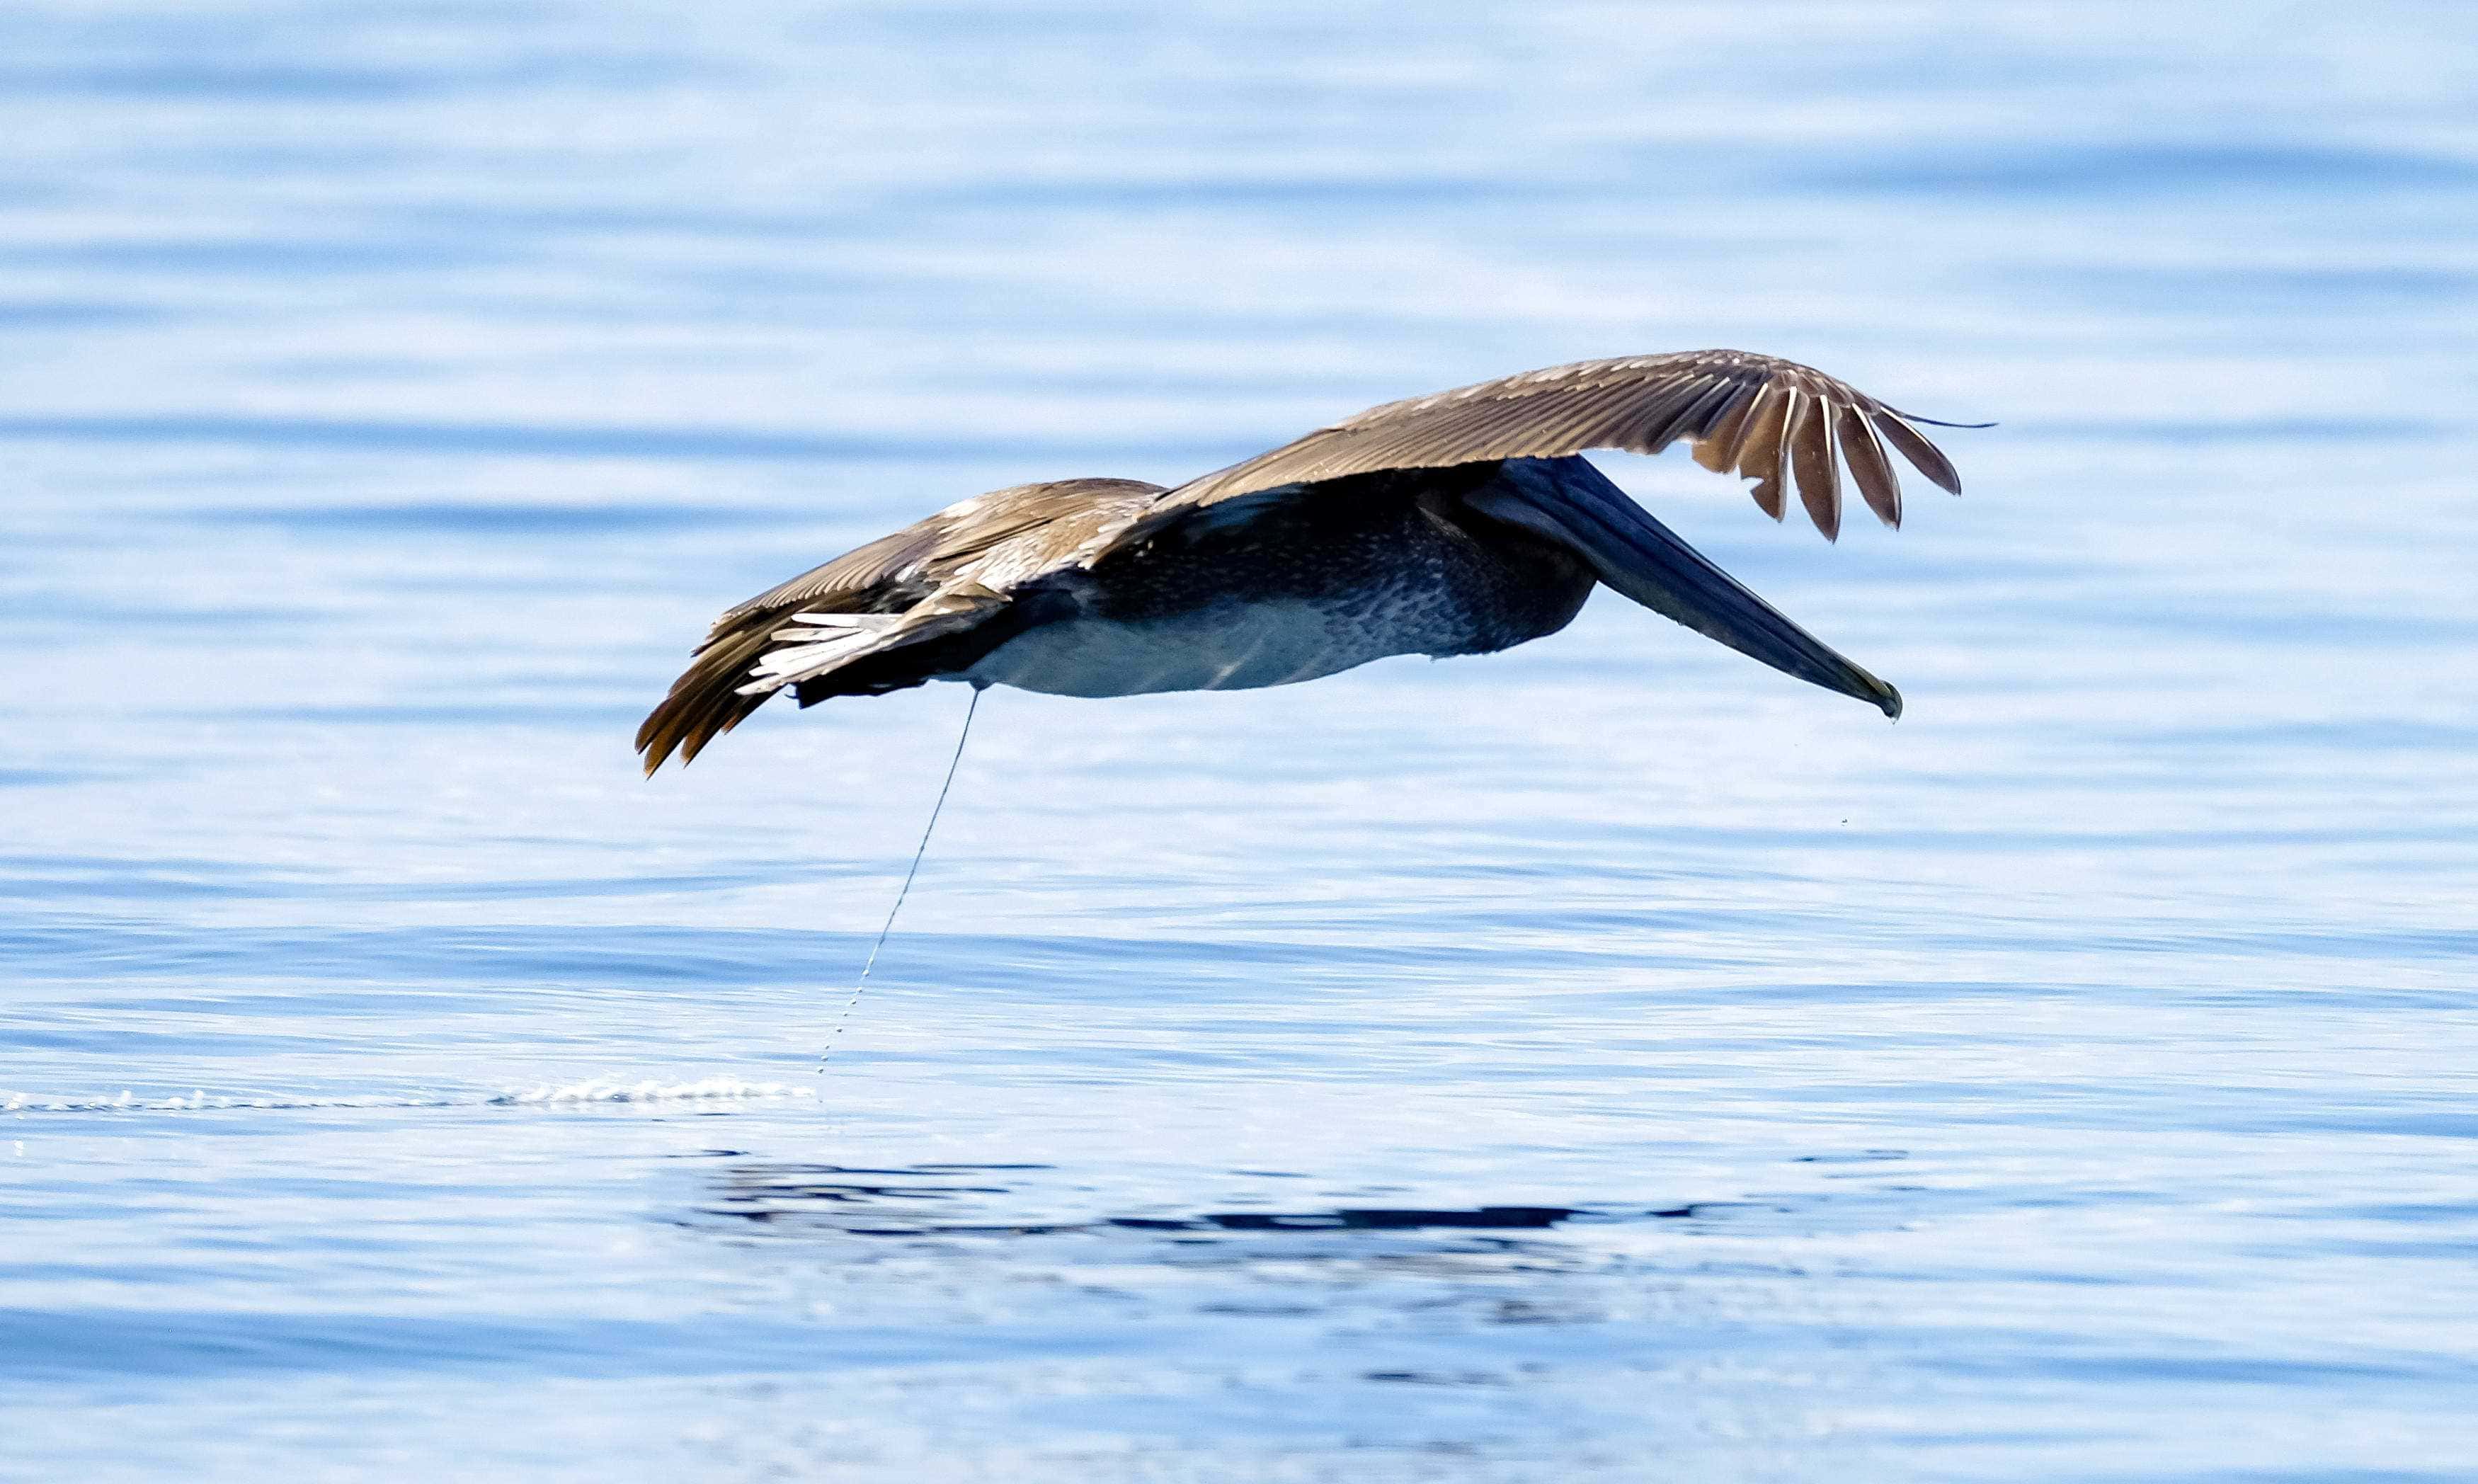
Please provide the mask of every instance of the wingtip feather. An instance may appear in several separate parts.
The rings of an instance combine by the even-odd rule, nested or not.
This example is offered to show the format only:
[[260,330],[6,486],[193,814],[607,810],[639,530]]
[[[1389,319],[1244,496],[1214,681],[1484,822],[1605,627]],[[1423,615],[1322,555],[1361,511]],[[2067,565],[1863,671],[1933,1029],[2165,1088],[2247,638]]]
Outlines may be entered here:
[[1870,423],[1858,408],[1844,404],[1838,408],[1835,422],[1836,445],[1869,509],[1887,526],[1898,531],[1903,520],[1899,481]]
[[1915,467],[1930,480],[1952,494],[1959,495],[1962,490],[1958,472],[1939,449],[1900,415],[1880,407],[1871,413],[1871,420],[1878,431]]
[[1830,428],[1830,406],[1821,398],[1811,394],[1801,397],[1788,440],[1792,465],[1801,500],[1816,529],[1831,542],[1836,541],[1840,523],[1839,489]]

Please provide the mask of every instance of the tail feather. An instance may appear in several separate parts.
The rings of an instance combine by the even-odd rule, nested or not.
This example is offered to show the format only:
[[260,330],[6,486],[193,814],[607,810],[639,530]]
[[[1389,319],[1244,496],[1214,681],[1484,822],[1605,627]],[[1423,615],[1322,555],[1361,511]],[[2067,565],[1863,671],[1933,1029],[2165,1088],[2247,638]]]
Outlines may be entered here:
[[742,695],[764,695],[798,680],[820,674],[876,647],[879,641],[910,620],[903,615],[868,615],[801,614],[790,625],[773,630],[772,638],[779,642],[760,655],[750,671],[751,678],[738,689]]
[[[683,766],[785,687],[796,687],[802,706],[836,694],[875,693],[916,686],[968,664],[1007,634],[1004,626],[973,634],[1012,606],[1008,597],[974,582],[948,586],[899,614],[761,611],[727,615],[638,731],[636,742],[648,776],[676,752]],[[962,639],[962,647],[938,641]]]
[[649,776],[676,751],[683,766],[694,758],[716,737],[730,730],[766,701],[767,693],[744,694],[739,690],[753,664],[771,642],[779,619],[770,616],[760,623],[735,625],[730,631],[711,636],[639,729],[634,742]]

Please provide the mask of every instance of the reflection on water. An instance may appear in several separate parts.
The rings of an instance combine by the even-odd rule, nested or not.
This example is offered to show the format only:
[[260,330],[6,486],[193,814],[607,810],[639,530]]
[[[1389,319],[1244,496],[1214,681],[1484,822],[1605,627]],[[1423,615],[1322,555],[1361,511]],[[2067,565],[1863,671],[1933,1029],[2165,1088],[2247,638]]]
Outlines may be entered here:
[[[2471,499],[2472,22],[2452,7],[1910,6],[973,7],[606,8],[20,5],[0,15],[0,1477],[1340,1479],[2455,1478],[2474,1455],[2478,957],[2478,504]],[[1504,656],[1384,663],[1302,688],[1090,703],[992,692],[919,883],[827,1075],[812,1069],[936,791],[965,697],[953,687],[755,717],[687,771],[641,781],[627,741],[716,610],[971,491],[1066,474],[1179,478],[1381,400],[1584,356],[1721,344],[1793,355],[1929,415],[2001,424],[1949,440],[1971,493],[1823,544],[1673,455],[1606,465],[1679,531],[1910,699],[1897,727],[1616,603]]]
[[[1249,1211],[1203,1213],[1188,1217],[1115,1216],[1077,1221],[978,1220],[972,1215],[1016,1193],[1010,1186],[934,1184],[940,1176],[1045,1167],[932,1166],[909,1170],[863,1170],[841,1167],[758,1166],[735,1168],[724,1180],[708,1214],[764,1225],[770,1230],[820,1228],[845,1235],[889,1237],[982,1235],[1030,1236],[1114,1231],[1172,1233],[1205,1232],[1400,1231],[1549,1228],[1587,1212],[1567,1207],[1484,1206],[1465,1210],[1354,1208],[1308,1212]],[[874,1183],[871,1177],[925,1177],[923,1183]],[[1695,1214],[1695,1207],[1650,1213],[1652,1217],[1683,1217]]]

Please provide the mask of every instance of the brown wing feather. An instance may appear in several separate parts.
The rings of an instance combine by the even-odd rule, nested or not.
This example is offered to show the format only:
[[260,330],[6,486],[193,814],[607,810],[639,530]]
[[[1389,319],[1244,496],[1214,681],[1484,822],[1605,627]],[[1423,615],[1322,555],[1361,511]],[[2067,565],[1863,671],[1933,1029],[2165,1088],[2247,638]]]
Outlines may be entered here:
[[1878,404],[1868,409],[1870,419],[1880,433],[1902,453],[1904,457],[1934,483],[1955,495],[1961,491],[1958,473],[1938,448],[1898,413]]
[[772,692],[744,692],[766,653],[805,637],[784,627],[798,613],[910,615],[917,610],[951,628],[953,616],[938,606],[940,595],[974,582],[999,593],[1061,565],[1088,559],[1092,549],[1152,504],[1164,488],[1140,481],[1086,478],[1020,486],[971,498],[853,550],[728,610],[718,619],[667,696],[643,722],[635,741],[648,775],[676,751],[684,764],[763,704]]
[[1690,440],[1700,463],[1756,480],[1757,501],[1778,518],[1793,481],[1819,530],[1837,532],[1840,484],[1836,443],[1870,509],[1889,522],[1898,518],[1897,490],[1880,444],[1871,440],[1856,454],[1851,418],[1860,417],[1934,483],[1960,492],[1951,463],[1901,414],[1836,378],[1779,358],[1719,349],[1577,363],[1383,405],[1177,489],[1163,506],[1201,507],[1275,488],[1392,468],[1442,466],[1504,459],[1562,457],[1603,447],[1655,454],[1681,436]]
[[1830,430],[1833,410],[1818,397],[1808,396],[1801,400],[1798,421],[1791,432],[1790,444],[1793,468],[1802,502],[1817,529],[1830,541],[1836,540],[1840,522],[1840,504],[1836,466]]
[[1758,506],[1777,522],[1784,517],[1782,472],[1782,457],[1787,421],[1795,413],[1800,393],[1794,386],[1771,385],[1765,387],[1762,401],[1738,454],[1734,471],[1757,481],[1751,492]]
[[1745,435],[1751,415],[1762,397],[1762,387],[1741,387],[1733,388],[1732,401],[1714,421],[1705,437],[1695,441],[1690,448],[1691,456],[1705,467],[1714,472],[1730,472]]
[[1870,510],[1887,526],[1898,529],[1901,522],[1901,501],[1898,478],[1867,416],[1857,407],[1843,406],[1837,410],[1836,442]]

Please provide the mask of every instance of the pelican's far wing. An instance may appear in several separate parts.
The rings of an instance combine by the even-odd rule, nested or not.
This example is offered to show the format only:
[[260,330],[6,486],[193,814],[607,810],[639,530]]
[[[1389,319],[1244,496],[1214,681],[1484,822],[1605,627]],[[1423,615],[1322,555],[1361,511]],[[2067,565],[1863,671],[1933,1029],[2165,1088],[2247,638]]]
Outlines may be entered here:
[[[1060,566],[1086,562],[1163,494],[1163,487],[1133,480],[1081,478],[1015,487],[966,499],[730,608],[718,618],[669,693],[641,725],[635,742],[649,775],[676,751],[684,765],[784,686],[811,684],[837,667],[951,635],[973,618],[1004,610],[1017,586]],[[872,675],[871,692],[922,683],[926,675]]]
[[1512,462],[1467,499],[1479,512],[1564,544],[1587,562],[1603,584],[1656,613],[1793,677],[1865,701],[1897,719],[1904,704],[1897,690],[1822,641],[1699,552],[1626,495],[1584,458],[1570,456],[1553,460]]
[[972,571],[999,548],[1049,527],[1068,537],[1081,537],[1094,516],[1112,517],[1132,501],[1139,508],[1163,491],[1163,487],[1133,480],[1089,477],[1036,483],[991,491],[957,502],[900,530],[865,544],[726,610],[715,622],[708,641],[754,615],[784,615],[809,607],[832,611],[898,611],[959,575],[990,576]]
[[1958,495],[1960,482],[1952,465],[1905,415],[1833,377],[1786,360],[1740,351],[1714,349],[1575,363],[1383,405],[1179,488],[1163,503],[1199,507],[1276,488],[1387,469],[1431,467],[1520,458],[1555,458],[1606,447],[1651,455],[1682,436],[1705,467],[1755,479],[1754,498],[1776,520],[1784,515],[1784,492],[1794,482],[1808,516],[1829,540],[1838,536],[1843,468],[1871,510],[1889,526],[1901,522],[1901,497],[1887,444],[1936,485]]

